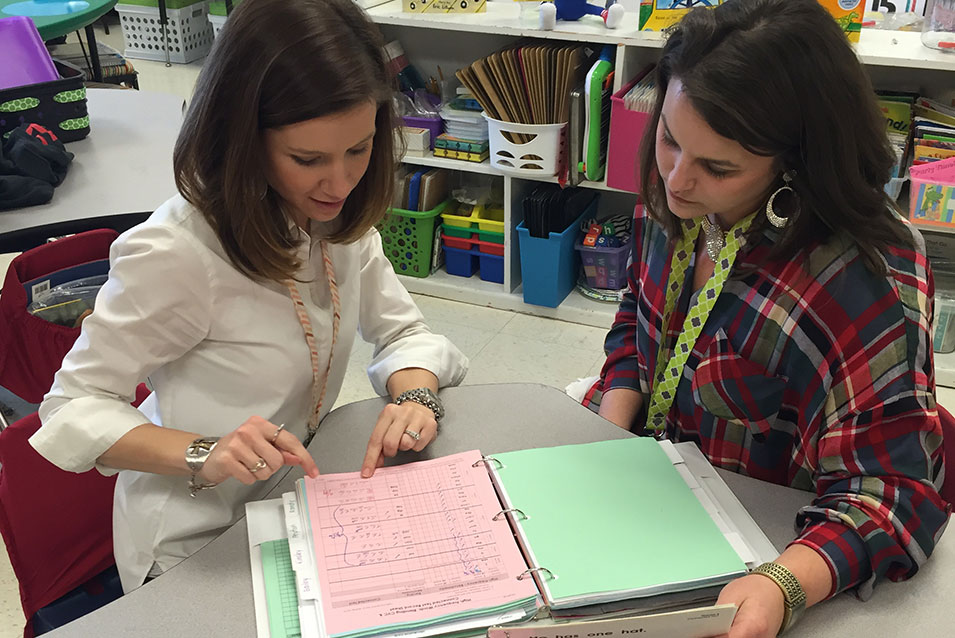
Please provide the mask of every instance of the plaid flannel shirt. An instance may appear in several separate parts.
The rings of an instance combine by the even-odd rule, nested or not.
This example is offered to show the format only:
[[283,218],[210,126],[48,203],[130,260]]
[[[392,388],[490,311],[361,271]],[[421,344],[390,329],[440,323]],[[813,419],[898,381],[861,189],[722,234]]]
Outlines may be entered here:
[[[916,249],[892,249],[885,256],[889,273],[880,277],[867,270],[853,242],[839,238],[809,247],[790,263],[769,263],[765,258],[779,233],[768,225],[743,244],[735,266],[687,362],[666,426],[668,439],[695,441],[714,465],[774,483],[816,492],[815,500],[796,515],[796,541],[817,550],[828,562],[834,584],[829,596],[853,586],[864,600],[879,579],[901,580],[911,576],[927,560],[946,525],[951,506],[942,500],[937,489],[943,478],[942,435],[935,403],[931,327],[934,285],[920,233],[912,229]],[[608,356],[599,380],[583,402],[596,410],[602,391],[621,387],[639,390],[648,402],[662,333],[662,318],[671,252],[664,229],[638,210],[634,222],[629,287],[604,345]],[[671,349],[680,331],[693,294],[686,285],[666,335]],[[693,263],[685,278],[692,282]]]

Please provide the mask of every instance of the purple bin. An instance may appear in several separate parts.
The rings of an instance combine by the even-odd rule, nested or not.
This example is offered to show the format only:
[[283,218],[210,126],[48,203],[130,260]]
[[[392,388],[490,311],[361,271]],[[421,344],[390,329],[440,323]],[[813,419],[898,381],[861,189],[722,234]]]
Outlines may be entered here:
[[15,16],[0,19],[0,60],[4,60],[0,67],[0,90],[56,80],[60,77],[33,21],[29,17]]

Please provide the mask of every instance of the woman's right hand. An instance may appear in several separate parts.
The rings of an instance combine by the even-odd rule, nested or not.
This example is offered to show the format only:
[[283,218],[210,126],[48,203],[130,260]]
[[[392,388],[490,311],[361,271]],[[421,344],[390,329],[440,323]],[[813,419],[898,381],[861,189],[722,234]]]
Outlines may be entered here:
[[247,485],[266,480],[284,465],[300,465],[309,477],[316,478],[319,474],[316,464],[302,443],[292,434],[261,417],[252,417],[236,429],[219,440],[203,465],[198,477],[202,482],[218,484],[231,477]]

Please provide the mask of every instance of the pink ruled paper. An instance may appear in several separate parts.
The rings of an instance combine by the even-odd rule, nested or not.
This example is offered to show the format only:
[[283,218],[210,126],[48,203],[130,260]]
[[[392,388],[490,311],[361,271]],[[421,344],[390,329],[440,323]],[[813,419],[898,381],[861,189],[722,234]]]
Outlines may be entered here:
[[504,517],[491,520],[502,509],[483,463],[471,466],[482,457],[477,450],[436,459],[377,470],[371,479],[361,479],[358,472],[327,475],[304,480],[327,631],[332,636],[376,626],[416,622],[480,608],[490,608],[537,595],[532,579],[516,580],[527,567]]

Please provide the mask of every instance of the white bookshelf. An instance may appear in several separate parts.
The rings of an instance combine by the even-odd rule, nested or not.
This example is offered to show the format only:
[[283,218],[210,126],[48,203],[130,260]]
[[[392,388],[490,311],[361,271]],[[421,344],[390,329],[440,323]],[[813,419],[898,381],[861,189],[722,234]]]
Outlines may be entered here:
[[[575,22],[559,22],[553,31],[540,31],[534,11],[523,11],[520,2],[487,2],[487,12],[480,14],[414,14],[401,12],[401,0],[394,0],[367,10],[378,24],[447,31],[457,31],[514,37],[525,37],[555,40],[588,42],[596,44],[610,44],[629,47],[662,48],[663,38],[660,33],[642,32],[637,29],[637,15],[629,11],[621,28],[610,30],[597,20],[583,20]],[[868,65],[950,71],[955,70],[955,55],[924,47],[920,39],[920,33],[864,29],[856,48],[861,60]]]
[[[367,10],[370,16],[380,25],[386,38],[400,40],[410,61],[426,76],[453,76],[454,71],[521,38],[589,43],[616,46],[615,91],[646,65],[656,60],[664,40],[660,34],[637,31],[635,13],[628,11],[623,28],[609,30],[599,21],[560,22],[554,31],[538,30],[536,13],[517,2],[488,2],[485,14],[450,15],[402,13],[400,0],[393,0]],[[505,193],[505,284],[482,282],[477,275],[467,279],[440,272],[425,279],[401,278],[411,292],[602,327],[609,327],[616,309],[613,304],[592,301],[573,291],[558,308],[552,309],[523,303],[516,226],[522,219],[521,198],[534,186],[536,180],[504,176],[486,162],[478,164],[445,158],[405,156],[406,163],[488,175],[502,175]],[[918,91],[947,101],[955,97],[955,53],[945,53],[922,46],[919,33],[863,29],[856,51],[877,88]],[[637,196],[612,190],[603,182],[583,182],[580,186],[602,191],[602,208],[611,207],[616,214],[630,212]],[[936,355],[937,383],[955,387],[955,355]],[[539,181],[557,181],[550,177]]]

